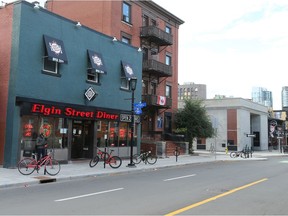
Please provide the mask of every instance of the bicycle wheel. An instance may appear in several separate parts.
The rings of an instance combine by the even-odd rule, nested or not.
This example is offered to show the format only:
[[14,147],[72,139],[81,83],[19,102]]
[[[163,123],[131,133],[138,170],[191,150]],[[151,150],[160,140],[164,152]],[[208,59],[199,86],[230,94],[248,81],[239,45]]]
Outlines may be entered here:
[[89,165],[91,168],[97,165],[99,161],[99,157],[97,154],[95,157],[90,160]]
[[57,175],[60,171],[60,165],[58,161],[54,159],[52,159],[48,160],[45,164],[45,168],[47,173],[52,176]]
[[109,160],[109,162],[108,162],[111,168],[119,168],[122,164],[122,159],[120,157],[116,156],[112,156]]
[[136,164],[139,164],[141,161],[141,156],[138,154],[134,154],[132,160],[133,158],[133,162]]
[[20,160],[18,164],[18,170],[21,174],[25,175],[29,175],[31,174],[35,171],[37,164],[36,160],[35,160],[31,158],[23,158],[25,159]]
[[241,158],[246,158],[247,154],[243,152],[241,152],[240,155]]
[[231,152],[230,155],[231,158],[236,158],[237,155],[236,152]]
[[149,155],[149,157],[148,155],[146,159],[148,163],[148,164],[152,165],[156,163],[157,161],[157,157],[153,155]]

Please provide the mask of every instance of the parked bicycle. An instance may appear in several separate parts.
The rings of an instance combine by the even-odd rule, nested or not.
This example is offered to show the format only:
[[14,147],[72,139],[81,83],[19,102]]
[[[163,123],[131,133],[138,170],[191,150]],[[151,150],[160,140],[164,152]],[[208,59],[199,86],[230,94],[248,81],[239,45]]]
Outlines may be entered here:
[[233,158],[239,157],[246,158],[245,153],[243,150],[241,151],[233,151],[230,153],[230,157]]
[[211,153],[215,153],[216,152],[215,145],[214,144],[210,144],[209,152]]
[[33,173],[36,169],[37,173],[39,173],[40,168],[44,166],[44,175],[47,173],[52,176],[53,176],[57,175],[60,171],[60,163],[52,157],[52,150],[50,150],[47,155],[46,155],[39,160],[37,160],[37,154],[33,153],[32,154],[33,157],[26,157],[19,161],[18,166],[18,170],[21,174],[25,175],[29,175]]
[[157,156],[153,155],[152,155],[151,151],[145,151],[147,152],[143,152],[140,154],[134,154],[133,157],[133,161],[135,164],[139,164],[142,160],[145,164],[149,163],[148,164],[152,165],[156,163],[157,161]]
[[103,151],[98,148],[96,149],[98,150],[96,156],[91,159],[89,163],[89,165],[91,168],[96,166],[98,163],[100,159],[104,161],[105,164],[109,164],[111,168],[119,168],[122,164],[122,159],[120,157],[116,156],[112,156],[112,154],[114,150],[112,149],[111,148],[110,153]]

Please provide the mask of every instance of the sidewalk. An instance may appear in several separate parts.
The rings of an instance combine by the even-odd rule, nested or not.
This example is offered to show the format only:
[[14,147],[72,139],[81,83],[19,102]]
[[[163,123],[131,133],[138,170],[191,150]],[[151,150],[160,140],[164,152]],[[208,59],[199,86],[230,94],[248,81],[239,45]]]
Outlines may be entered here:
[[65,164],[61,164],[61,169],[59,173],[55,176],[44,175],[44,168],[40,169],[39,173],[35,172],[30,175],[26,176],[19,173],[18,169],[8,169],[0,167],[0,190],[4,188],[15,187],[27,187],[34,184],[38,184],[58,181],[65,181],[79,178],[92,177],[125,173],[136,172],[140,172],[150,170],[155,170],[167,167],[175,166],[179,166],[188,164],[209,162],[222,161],[232,161],[239,160],[243,161],[256,160],[266,160],[270,156],[288,156],[287,154],[279,153],[278,151],[270,152],[256,152],[249,158],[230,158],[229,154],[225,154],[224,152],[211,153],[207,151],[195,151],[195,156],[185,155],[181,155],[177,158],[177,162],[175,156],[171,156],[166,158],[158,158],[158,161],[153,165],[145,164],[142,162],[134,167],[127,167],[130,161],[128,160],[123,160],[121,166],[117,169],[113,169],[107,163],[105,169],[103,162],[99,162],[95,167],[91,168],[89,166],[89,160],[78,161]]

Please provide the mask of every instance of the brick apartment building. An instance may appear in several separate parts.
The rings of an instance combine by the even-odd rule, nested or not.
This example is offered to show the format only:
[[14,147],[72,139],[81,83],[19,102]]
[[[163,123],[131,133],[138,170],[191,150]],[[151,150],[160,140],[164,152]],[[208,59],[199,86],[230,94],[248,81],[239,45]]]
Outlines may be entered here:
[[127,43],[140,48],[143,55],[142,82],[142,99],[147,105],[143,110],[141,119],[142,127],[142,143],[161,140],[165,140],[165,134],[171,134],[173,127],[173,113],[177,110],[178,78],[178,52],[179,28],[183,21],[151,0],[141,1],[76,1],[48,0],[45,6],[47,10],[81,23],[81,24],[115,38],[114,43]]

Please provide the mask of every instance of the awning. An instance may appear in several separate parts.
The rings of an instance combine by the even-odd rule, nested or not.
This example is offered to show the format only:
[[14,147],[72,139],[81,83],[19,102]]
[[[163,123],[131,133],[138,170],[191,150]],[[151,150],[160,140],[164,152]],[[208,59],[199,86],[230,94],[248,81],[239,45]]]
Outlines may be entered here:
[[94,51],[88,50],[87,49],[89,57],[92,69],[97,73],[105,73],[106,71],[105,65],[101,54]]
[[122,61],[122,67],[124,72],[127,79],[132,79],[130,78],[135,77],[133,70],[133,68],[129,63]]
[[49,61],[50,60],[53,61],[60,63],[65,63],[67,64],[68,62],[64,46],[64,44],[61,40],[50,37],[51,36],[44,35],[44,39],[47,52]]

